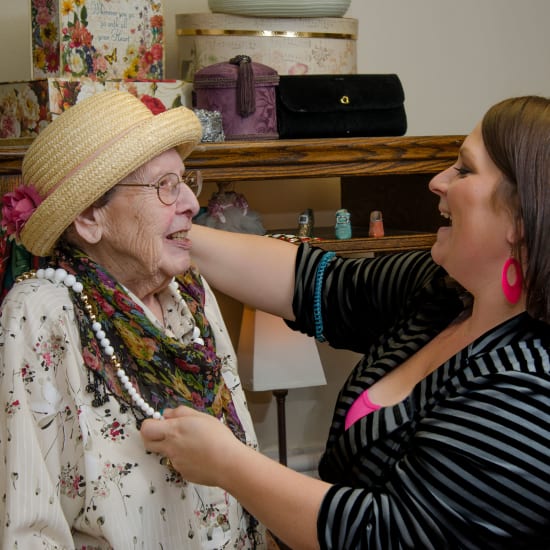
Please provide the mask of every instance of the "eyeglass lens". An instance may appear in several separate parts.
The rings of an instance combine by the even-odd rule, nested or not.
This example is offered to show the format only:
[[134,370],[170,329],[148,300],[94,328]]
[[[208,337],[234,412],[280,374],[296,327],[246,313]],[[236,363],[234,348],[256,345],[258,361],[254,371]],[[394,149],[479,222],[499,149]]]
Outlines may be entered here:
[[158,183],[158,192],[159,198],[164,204],[171,205],[178,199],[182,183],[188,186],[195,195],[198,196],[202,187],[202,180],[198,171],[191,171],[181,178],[176,174],[172,173],[167,174],[160,179]]

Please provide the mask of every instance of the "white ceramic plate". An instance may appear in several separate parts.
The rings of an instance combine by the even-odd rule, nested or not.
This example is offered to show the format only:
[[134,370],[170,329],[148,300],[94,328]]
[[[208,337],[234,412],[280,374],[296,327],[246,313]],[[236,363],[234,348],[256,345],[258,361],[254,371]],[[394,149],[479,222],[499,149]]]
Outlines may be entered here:
[[263,17],[343,17],[348,10],[351,0],[208,0],[208,4],[211,11],[215,13],[224,13],[236,15]]

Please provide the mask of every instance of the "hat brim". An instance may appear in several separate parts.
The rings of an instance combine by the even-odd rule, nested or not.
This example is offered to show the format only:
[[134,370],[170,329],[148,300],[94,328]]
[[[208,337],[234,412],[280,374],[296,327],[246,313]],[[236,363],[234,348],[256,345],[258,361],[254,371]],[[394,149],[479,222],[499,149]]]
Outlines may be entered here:
[[106,147],[98,150],[84,163],[80,165],[41,203],[25,225],[21,233],[21,242],[30,253],[39,256],[50,255],[56,242],[77,216],[133,171],[167,150],[175,148],[184,160],[188,156],[202,137],[202,126],[193,111],[184,107],[178,107],[150,117],[140,122],[129,131],[120,136]]

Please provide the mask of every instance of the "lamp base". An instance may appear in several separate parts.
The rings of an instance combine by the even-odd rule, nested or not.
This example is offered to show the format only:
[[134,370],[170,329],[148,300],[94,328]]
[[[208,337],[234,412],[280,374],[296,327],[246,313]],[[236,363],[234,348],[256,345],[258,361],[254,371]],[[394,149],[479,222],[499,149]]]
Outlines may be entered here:
[[280,464],[287,465],[287,455],[286,432],[286,397],[289,391],[285,389],[278,389],[271,391],[276,398],[277,408],[278,443],[279,457]]

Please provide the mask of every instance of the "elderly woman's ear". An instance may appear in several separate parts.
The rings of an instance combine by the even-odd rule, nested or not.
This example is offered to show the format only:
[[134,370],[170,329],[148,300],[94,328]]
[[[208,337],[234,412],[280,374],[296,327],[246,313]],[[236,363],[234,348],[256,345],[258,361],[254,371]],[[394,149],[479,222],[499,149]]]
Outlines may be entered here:
[[102,226],[99,215],[100,208],[94,206],[90,206],[76,217],[72,225],[74,229],[73,231],[69,230],[68,234],[69,238],[73,232],[77,239],[79,238],[90,244],[96,244],[101,240],[102,234]]

